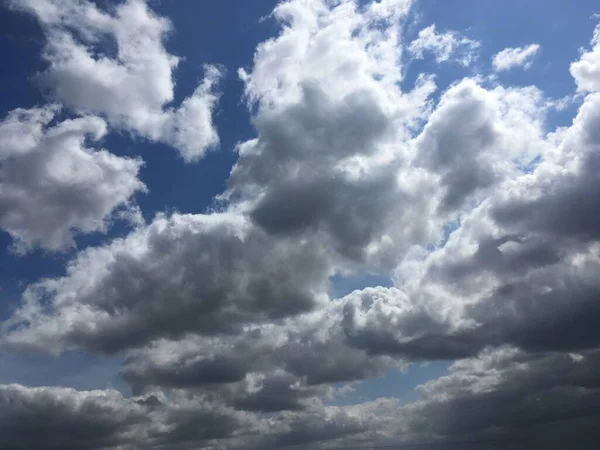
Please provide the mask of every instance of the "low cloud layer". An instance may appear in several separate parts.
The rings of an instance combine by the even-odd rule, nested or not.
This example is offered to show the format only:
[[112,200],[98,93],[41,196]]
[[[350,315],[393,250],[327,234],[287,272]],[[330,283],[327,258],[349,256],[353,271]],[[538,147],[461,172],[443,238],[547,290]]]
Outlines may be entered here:
[[[50,387],[0,386],[0,448],[37,448],[53,439],[47,448],[147,448],[186,449],[339,448],[417,443],[425,448],[471,448],[478,443],[492,449],[592,449],[600,436],[594,425],[600,412],[599,373],[600,326],[597,179],[600,142],[600,88],[594,80],[600,46],[597,27],[591,48],[574,57],[572,99],[582,101],[569,126],[549,130],[548,117],[561,104],[535,86],[501,86],[490,78],[466,75],[438,93],[434,74],[422,74],[402,91],[406,65],[431,51],[437,63],[456,58],[457,45],[474,50],[484,45],[429,26],[411,43],[401,39],[413,5],[407,0],[384,0],[358,5],[352,1],[291,0],[280,3],[271,15],[280,28],[277,36],[258,45],[252,65],[239,71],[255,136],[237,146],[238,157],[223,192],[205,214],[160,214],[123,236],[76,252],[62,276],[42,279],[25,288],[19,307],[0,326],[0,349],[14,353],[79,351],[123,357],[121,376],[131,389],[132,397],[110,390],[86,391]],[[82,116],[52,123],[57,106],[12,112],[0,125],[0,224],[20,246],[56,249],[71,245],[74,232],[103,231],[119,208],[134,211],[130,197],[145,186],[136,178],[142,162],[90,148],[110,127],[174,145],[186,160],[198,159],[215,140],[210,119],[218,70],[210,67],[199,98],[191,97],[172,110],[172,71],[178,61],[161,46],[169,22],[154,15],[145,2],[130,0],[108,13],[87,2],[45,0],[20,5],[40,18],[47,35],[49,69],[41,75],[58,101]],[[365,402],[336,407],[354,387],[391,371],[430,361],[448,361],[448,374],[419,385],[415,401],[401,402],[395,394]],[[60,91],[73,65],[106,35],[116,40],[120,57],[91,60],[95,77],[79,79],[82,95]],[[394,286],[362,288],[340,298],[332,297],[332,276],[389,275]],[[531,47],[506,51],[497,70],[530,64]],[[103,87],[101,67],[127,74],[136,87],[128,90],[126,81]],[[10,178],[19,167],[36,178]],[[11,191],[22,192],[23,201],[8,203]],[[68,42],[68,57],[51,49]],[[60,176],[47,159],[60,157]],[[131,55],[138,44],[152,50]],[[54,195],[68,182],[67,196]],[[140,63],[141,53],[157,58]],[[139,40],[127,40],[135,29]]]

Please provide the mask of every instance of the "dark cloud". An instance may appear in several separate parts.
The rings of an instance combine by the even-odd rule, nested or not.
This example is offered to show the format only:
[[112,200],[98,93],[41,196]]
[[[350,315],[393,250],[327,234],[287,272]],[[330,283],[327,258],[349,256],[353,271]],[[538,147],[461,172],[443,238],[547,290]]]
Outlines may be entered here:
[[97,449],[120,448],[124,445],[135,445],[136,440],[144,438],[136,427],[148,426],[149,420],[143,408],[129,402],[116,392],[104,391],[78,392],[71,389],[53,388],[28,388],[17,385],[2,385],[0,389],[0,447],[7,450],[22,450],[35,448],[54,449]]
[[[66,277],[43,281],[30,287],[26,294],[28,301],[7,325],[15,328],[11,345],[32,348],[53,345],[87,349],[107,353],[117,352],[128,347],[142,345],[160,336],[171,337],[183,336],[188,332],[209,335],[217,333],[237,333],[243,323],[261,320],[276,320],[310,310],[326,296],[328,272],[327,259],[311,242],[304,245],[281,243],[268,239],[264,234],[247,226],[243,217],[227,213],[213,215],[158,217],[152,224],[106,246],[87,250],[71,263]],[[49,297],[54,299],[51,305],[41,306]],[[82,307],[88,313],[85,319],[79,313]],[[51,315],[43,314],[49,307],[55,309]]]
[[435,311],[435,301],[430,299],[421,304],[409,299],[401,291],[377,288],[351,294],[348,298],[343,324],[349,343],[371,354],[397,355],[410,360],[433,359],[451,360],[475,355],[488,346],[511,344],[530,351],[578,351],[597,347],[600,343],[599,300],[600,286],[596,276],[600,266],[595,257],[589,256],[589,260],[581,263],[578,269],[563,263],[533,269],[529,275],[490,289],[470,304],[457,306],[455,310],[444,314]]
[[600,414],[600,389],[594,375],[599,369],[597,351],[573,355],[553,353],[533,356],[507,348],[485,353],[476,358],[453,364],[449,375],[420,386],[420,400],[406,408],[401,415],[408,421],[406,425],[409,430],[427,435],[443,436],[449,441],[465,438],[491,442],[490,449],[511,448],[520,449],[531,448],[558,449],[573,444],[579,448],[592,449],[599,435],[594,424]]
[[540,175],[538,182],[538,191],[531,193],[514,190],[493,208],[492,215],[499,224],[509,229],[518,229],[533,233],[542,233],[553,238],[572,238],[584,241],[595,241],[599,240],[600,219],[599,212],[600,202],[599,179],[600,159],[597,152],[600,147],[600,134],[597,127],[600,122],[600,94],[592,94],[586,98],[573,125],[561,144],[565,159],[570,156],[571,160],[547,161],[546,166],[558,166],[563,165],[568,169],[551,177]]
[[[364,260],[366,247],[391,228],[394,221],[403,221],[415,236],[419,234],[415,223],[401,218],[408,209],[402,207],[412,203],[412,208],[418,208],[417,202],[426,203],[424,198],[418,198],[407,188],[400,185],[397,179],[400,168],[398,159],[375,164],[374,156],[381,152],[382,145],[397,134],[394,116],[384,115],[382,103],[373,91],[356,89],[342,94],[342,98],[335,100],[312,81],[301,85],[301,97],[289,106],[278,109],[261,108],[254,121],[259,139],[243,143],[239,149],[240,156],[228,181],[230,197],[249,203],[250,216],[255,223],[269,233],[278,236],[308,237],[321,240],[324,246],[330,246],[342,256],[356,260]],[[373,158],[373,165],[367,170],[351,163],[353,157]]]

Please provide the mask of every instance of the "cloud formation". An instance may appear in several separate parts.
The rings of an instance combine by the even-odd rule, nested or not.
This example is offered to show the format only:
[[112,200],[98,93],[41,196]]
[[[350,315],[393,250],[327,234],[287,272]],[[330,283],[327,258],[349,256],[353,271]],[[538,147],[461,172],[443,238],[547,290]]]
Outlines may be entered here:
[[[550,131],[547,118],[558,103],[534,86],[505,87],[478,75],[457,80],[437,96],[433,74],[422,74],[403,91],[403,51],[420,59],[430,50],[439,63],[454,57],[460,41],[472,50],[478,45],[453,34],[438,34],[432,25],[410,44],[401,40],[411,4],[404,0],[384,0],[360,5],[353,1],[289,0],[277,5],[272,16],[280,28],[278,35],[258,45],[252,65],[239,71],[256,137],[237,145],[238,156],[224,191],[206,214],[162,214],[123,237],[77,252],[63,275],[29,284],[15,313],[0,325],[2,351],[81,351],[123,356],[121,375],[134,392],[130,397],[115,392],[0,386],[0,444],[15,449],[36,447],[47,441],[51,429],[59,430],[57,448],[165,448],[254,449],[286,447],[333,449],[364,445],[415,444],[428,448],[467,448],[477,442],[492,449],[560,449],[570,445],[592,450],[599,437],[595,425],[600,409],[598,378],[600,341],[598,179],[600,88],[593,80],[599,39],[570,66],[582,102],[571,124]],[[105,120],[89,115],[52,125],[50,108],[10,114],[0,141],[7,163],[17,161],[56,135],[62,144],[67,130],[78,152],[94,155],[102,152],[83,149],[85,134],[102,136]],[[139,14],[160,44],[166,25],[141,2],[128,1],[109,14],[86,2],[28,2],[52,32],[71,36],[74,17],[90,35],[70,37],[92,41],[108,22],[116,31],[127,14]],[[345,406],[334,406],[355,385],[415,363],[441,360],[451,363],[447,374],[417,387],[418,399],[403,404],[395,395]],[[362,288],[340,298],[331,297],[331,277],[379,273],[392,276],[394,286]],[[143,134],[144,124],[96,108],[92,102],[77,111],[101,114],[111,124]],[[182,109],[165,112],[163,101],[143,108],[175,117]],[[95,216],[100,220],[129,198],[130,193]],[[123,160],[132,165],[135,182],[139,161]],[[71,438],[59,431],[79,429]]]

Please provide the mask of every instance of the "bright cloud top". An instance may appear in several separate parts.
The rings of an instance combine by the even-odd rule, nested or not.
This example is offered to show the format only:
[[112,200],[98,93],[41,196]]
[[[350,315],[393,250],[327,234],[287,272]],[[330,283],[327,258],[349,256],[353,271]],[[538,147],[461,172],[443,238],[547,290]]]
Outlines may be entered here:
[[[568,125],[551,128],[549,118],[560,103],[537,86],[503,86],[490,74],[465,73],[477,52],[486,46],[454,32],[438,33],[432,24],[409,43],[404,37],[413,9],[410,1],[287,0],[274,7],[275,36],[258,44],[251,65],[238,70],[253,135],[241,141],[224,190],[204,213],[163,212],[123,233],[74,252],[63,272],[25,285],[18,305],[0,325],[0,351],[15,354],[76,352],[118,358],[130,396],[111,389],[81,390],[52,386],[0,385],[0,447],[66,449],[206,448],[210,450],[280,448],[331,449],[367,446],[416,445],[432,450],[446,444],[462,450],[476,443],[501,448],[558,450],[575,441],[580,449],[593,450],[600,436],[595,419],[600,413],[600,280],[600,182],[600,87],[595,81],[600,45],[597,28],[589,49],[574,57],[569,69],[577,85],[570,97],[582,100]],[[41,76],[76,118],[58,118],[59,105],[10,112],[0,125],[0,225],[20,246],[56,249],[71,246],[76,232],[104,231],[120,211],[135,218],[134,193],[146,189],[138,174],[142,161],[93,148],[108,132],[126,129],[140,136],[174,144],[189,161],[204,154],[213,103],[206,103],[219,72],[209,67],[196,105],[194,94],[176,108],[168,109],[173,95],[172,71],[177,61],[161,47],[168,21],[154,14],[145,2],[129,0],[108,12],[86,1],[31,0],[23,5],[43,22],[48,42],[44,56],[52,64]],[[391,391],[387,397],[345,401],[349,392],[385,374],[433,361],[448,361],[448,374],[419,384],[416,399],[403,402]],[[406,82],[405,53],[415,58],[431,58],[434,62],[459,61],[460,75],[441,90],[435,74],[423,73]],[[332,293],[332,278],[384,274],[393,285],[364,287],[337,298]],[[92,49],[106,33],[117,40],[117,57],[92,58]],[[500,66],[528,65],[530,48],[503,50]],[[93,75],[79,78],[83,59]],[[55,49],[65,44],[70,51],[55,58]],[[187,139],[196,145],[186,157]],[[78,89],[62,91],[67,81]]]

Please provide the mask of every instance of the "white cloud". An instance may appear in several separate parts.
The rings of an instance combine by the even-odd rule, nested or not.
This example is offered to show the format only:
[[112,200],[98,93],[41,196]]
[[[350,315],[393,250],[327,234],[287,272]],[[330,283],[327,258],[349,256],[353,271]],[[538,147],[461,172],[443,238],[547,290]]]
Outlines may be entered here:
[[525,47],[507,48],[499,52],[493,56],[492,61],[493,66],[496,71],[504,71],[519,67],[524,69],[528,69],[531,67],[534,56],[539,52],[540,48],[539,44],[531,44]]
[[570,70],[577,84],[578,91],[585,92],[600,92],[600,24],[594,29],[594,35],[591,41],[592,49],[582,54],[579,60],[571,64]]
[[86,144],[86,137],[96,142],[106,134],[105,121],[97,117],[88,116],[50,124],[58,110],[55,106],[26,110],[18,109],[11,112],[0,123],[0,227],[13,236],[15,249],[25,251],[38,246],[51,250],[61,250],[74,245],[73,238],[74,233],[105,232],[117,207],[132,211],[128,201],[135,192],[144,190],[145,186],[137,177],[142,164],[140,160],[114,156],[106,150],[89,148]]
[[[13,7],[35,15],[45,30],[47,41],[43,56],[50,66],[38,76],[40,81],[48,89],[55,100],[82,114],[98,114],[106,117],[110,124],[148,139],[176,147],[184,160],[190,162],[198,160],[210,149],[219,145],[219,139],[211,116],[218,100],[216,85],[221,75],[219,68],[209,65],[205,67],[205,78],[192,95],[186,98],[179,107],[173,106],[174,92],[173,72],[181,60],[167,51],[163,42],[172,29],[169,21],[154,14],[144,0],[127,0],[117,5],[112,12],[102,11],[89,1],[61,0],[28,0],[12,2]],[[115,46],[114,55],[110,47]]]
[[433,54],[437,63],[440,63],[452,60],[458,62],[464,66],[469,66],[476,57],[476,50],[480,47],[480,43],[462,36],[456,32],[450,31],[443,33],[438,33],[435,24],[421,30],[415,40],[411,42],[408,48],[409,53],[414,57],[421,60],[425,57],[425,53],[429,52]]

